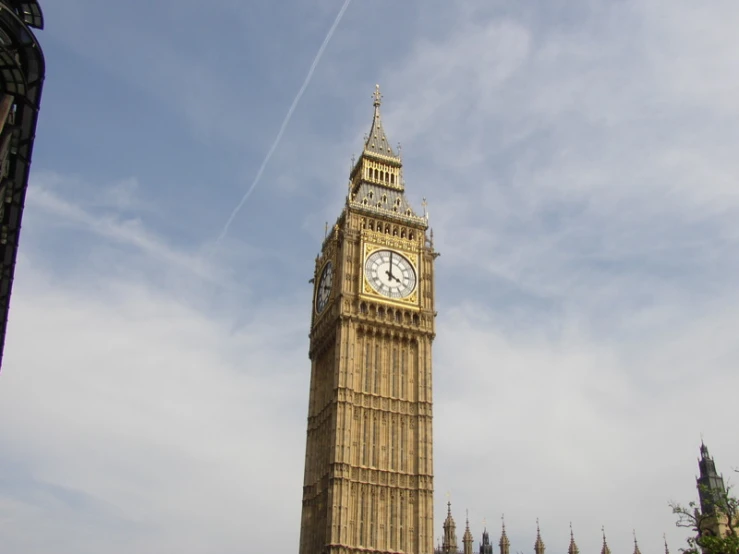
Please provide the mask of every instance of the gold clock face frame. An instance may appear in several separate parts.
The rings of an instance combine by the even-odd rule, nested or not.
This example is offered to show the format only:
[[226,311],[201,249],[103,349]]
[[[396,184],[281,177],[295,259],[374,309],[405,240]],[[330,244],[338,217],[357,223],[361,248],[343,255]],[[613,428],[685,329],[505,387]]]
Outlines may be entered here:
[[417,264],[417,257],[412,253],[382,246],[365,244],[365,254],[363,262],[363,295],[382,299],[386,301],[407,305],[417,303],[419,282]]
[[332,261],[327,261],[322,268],[320,276],[316,290],[314,303],[316,314],[321,314],[325,309],[330,299],[333,287],[334,273],[333,265]]

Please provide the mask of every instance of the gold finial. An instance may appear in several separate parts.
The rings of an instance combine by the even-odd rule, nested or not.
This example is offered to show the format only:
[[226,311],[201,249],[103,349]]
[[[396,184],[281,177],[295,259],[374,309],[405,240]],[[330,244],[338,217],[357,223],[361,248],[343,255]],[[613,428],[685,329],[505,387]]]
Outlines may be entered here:
[[373,94],[373,105],[378,108],[381,104],[381,102],[382,96],[380,92],[380,88],[379,84],[376,84],[375,92]]

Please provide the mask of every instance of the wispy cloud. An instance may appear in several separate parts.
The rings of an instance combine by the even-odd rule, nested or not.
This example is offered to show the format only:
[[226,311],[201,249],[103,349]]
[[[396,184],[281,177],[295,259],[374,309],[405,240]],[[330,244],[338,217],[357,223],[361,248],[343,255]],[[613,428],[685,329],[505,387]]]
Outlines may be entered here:
[[[98,192],[98,201],[93,201],[97,206],[98,210],[92,211],[66,199],[52,189],[36,179],[29,193],[29,203],[32,209],[42,210],[53,217],[60,224],[77,227],[102,238],[111,240],[119,244],[131,246],[162,264],[190,273],[207,282],[224,286],[228,282],[218,267],[204,257],[192,252],[188,253],[176,249],[168,244],[160,237],[150,232],[138,217],[131,218],[121,217],[120,212],[136,204],[131,195],[136,188],[136,180],[121,181]],[[54,180],[59,180],[57,175]]]

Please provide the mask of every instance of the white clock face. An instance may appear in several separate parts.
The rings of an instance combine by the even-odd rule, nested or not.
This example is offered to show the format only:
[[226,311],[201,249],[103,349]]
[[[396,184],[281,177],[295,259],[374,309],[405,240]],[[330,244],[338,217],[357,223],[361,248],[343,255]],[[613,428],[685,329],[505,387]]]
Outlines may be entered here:
[[409,260],[397,252],[389,250],[379,250],[374,252],[366,259],[365,266],[366,278],[375,291],[389,298],[404,298],[410,295],[415,289],[417,280],[415,271]]
[[332,264],[329,260],[323,268],[319,281],[315,299],[316,312],[320,314],[325,308],[329,300],[333,282],[333,269]]

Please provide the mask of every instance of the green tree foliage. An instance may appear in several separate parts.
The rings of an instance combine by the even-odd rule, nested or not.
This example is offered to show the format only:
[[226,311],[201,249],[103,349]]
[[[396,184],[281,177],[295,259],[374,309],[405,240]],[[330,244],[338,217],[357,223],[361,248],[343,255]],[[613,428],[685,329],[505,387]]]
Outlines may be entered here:
[[[737,527],[739,523],[739,501],[731,492],[731,487],[727,487],[724,491],[715,491],[699,485],[701,494],[713,508],[712,513],[702,513],[697,502],[690,502],[687,507],[673,502],[669,504],[677,518],[676,526],[691,529],[695,534],[687,539],[687,548],[680,549],[683,554],[739,554],[739,531]],[[724,522],[726,526],[726,530],[722,537],[714,532],[717,519]]]

